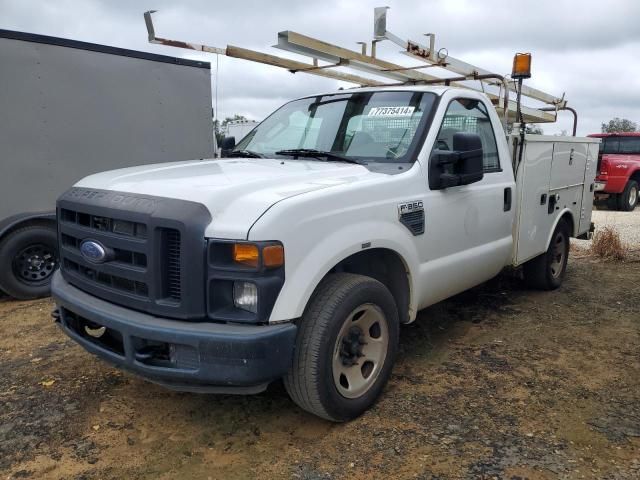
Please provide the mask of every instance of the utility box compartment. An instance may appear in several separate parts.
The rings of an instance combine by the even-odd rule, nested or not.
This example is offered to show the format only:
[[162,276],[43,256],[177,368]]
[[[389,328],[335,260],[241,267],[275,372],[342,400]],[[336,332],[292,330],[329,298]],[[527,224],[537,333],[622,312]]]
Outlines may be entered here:
[[514,170],[516,174],[517,209],[514,229],[515,246],[513,260],[513,265],[519,265],[545,252],[558,217],[569,210],[577,222],[572,233],[576,237],[589,230],[593,197],[593,187],[599,140],[591,138],[532,135],[525,135],[521,159],[519,152],[520,135],[512,134],[509,143],[512,150],[516,149]]

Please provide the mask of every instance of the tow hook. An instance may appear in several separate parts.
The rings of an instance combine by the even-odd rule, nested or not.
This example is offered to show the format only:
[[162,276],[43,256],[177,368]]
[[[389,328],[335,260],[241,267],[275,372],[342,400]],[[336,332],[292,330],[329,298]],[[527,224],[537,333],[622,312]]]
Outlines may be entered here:
[[59,308],[54,308],[51,312],[51,316],[55,323],[59,323],[60,321],[61,316]]
[[85,333],[86,333],[90,336],[97,339],[98,338],[102,337],[106,331],[106,327],[92,324],[88,324],[84,326]]

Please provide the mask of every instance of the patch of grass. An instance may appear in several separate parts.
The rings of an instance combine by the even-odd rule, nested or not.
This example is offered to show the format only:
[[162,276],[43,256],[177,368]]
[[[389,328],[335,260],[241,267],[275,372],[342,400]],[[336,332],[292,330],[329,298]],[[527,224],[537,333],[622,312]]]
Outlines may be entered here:
[[597,257],[609,260],[624,261],[629,253],[629,247],[622,241],[618,232],[614,227],[606,226],[595,232],[589,252],[593,255]]

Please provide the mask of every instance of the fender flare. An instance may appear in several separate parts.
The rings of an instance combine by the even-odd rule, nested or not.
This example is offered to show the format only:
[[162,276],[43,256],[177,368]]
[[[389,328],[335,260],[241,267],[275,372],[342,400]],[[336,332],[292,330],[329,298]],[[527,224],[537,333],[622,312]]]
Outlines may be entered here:
[[[305,256],[297,267],[293,277],[287,276],[284,287],[280,293],[270,317],[270,322],[290,321],[301,316],[307,304],[317,287],[325,276],[339,263],[349,257],[364,250],[363,243],[372,243],[367,249],[384,249],[389,250],[397,254],[403,263],[407,272],[409,288],[409,317],[412,322],[417,314],[417,292],[419,272],[410,266],[419,264],[417,251],[412,251],[401,243],[391,240],[392,234],[383,239],[364,240],[346,245],[337,239],[350,238],[348,231],[359,231],[363,234],[361,238],[366,238],[366,232],[372,231],[359,224],[349,226],[332,233],[321,242],[315,245],[314,249]],[[391,228],[405,228],[405,227],[385,224],[383,229],[377,231],[385,231],[389,232]],[[325,246],[333,242],[342,246],[339,250]],[[325,257],[327,251],[336,252],[329,257]],[[322,259],[315,268],[311,267],[318,259]],[[295,291],[298,280],[301,287],[297,293]],[[301,276],[307,279],[303,282],[299,281]]]
[[37,213],[22,213],[10,216],[4,219],[0,220],[0,239],[23,224],[38,221],[51,222],[49,223],[55,224],[56,220],[56,212],[39,212]]
[[568,208],[565,207],[557,216],[552,227],[549,232],[548,238],[546,243],[546,247],[545,251],[548,249],[552,240],[553,234],[559,222],[563,218],[568,214],[570,218],[573,227],[570,233],[570,237],[574,237],[576,233],[576,225],[575,220],[573,216],[573,212]]

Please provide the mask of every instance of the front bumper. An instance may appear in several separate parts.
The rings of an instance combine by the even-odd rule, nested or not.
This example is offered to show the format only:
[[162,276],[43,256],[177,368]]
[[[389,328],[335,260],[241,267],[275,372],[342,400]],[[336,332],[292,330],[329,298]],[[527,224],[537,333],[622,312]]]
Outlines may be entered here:
[[283,376],[291,365],[297,327],[291,323],[275,325],[242,325],[181,321],[157,317],[118,306],[85,293],[64,280],[60,272],[55,272],[51,286],[52,295],[59,307],[58,323],[65,333],[88,351],[119,367],[137,374],[153,382],[181,391],[230,393],[256,393],[265,389],[270,382]]

